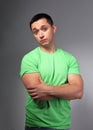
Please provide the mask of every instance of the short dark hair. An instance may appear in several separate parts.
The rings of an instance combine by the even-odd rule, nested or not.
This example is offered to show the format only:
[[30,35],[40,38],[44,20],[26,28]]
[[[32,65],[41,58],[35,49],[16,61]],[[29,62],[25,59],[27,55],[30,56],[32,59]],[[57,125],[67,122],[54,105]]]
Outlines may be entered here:
[[30,23],[30,29],[32,24],[33,23],[38,20],[44,18],[46,19],[48,23],[52,26],[54,23],[51,16],[45,13],[41,13],[34,15],[31,20]]

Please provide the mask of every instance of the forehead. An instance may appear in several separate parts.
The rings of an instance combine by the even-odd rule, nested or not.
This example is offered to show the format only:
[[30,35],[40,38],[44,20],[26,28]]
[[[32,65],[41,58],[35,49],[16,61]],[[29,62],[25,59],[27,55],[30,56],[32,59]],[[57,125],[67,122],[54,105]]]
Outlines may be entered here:
[[33,31],[33,29],[38,29],[45,25],[48,26],[49,26],[49,22],[48,24],[47,19],[43,18],[41,19],[40,19],[34,22],[34,24],[33,22],[31,26]]

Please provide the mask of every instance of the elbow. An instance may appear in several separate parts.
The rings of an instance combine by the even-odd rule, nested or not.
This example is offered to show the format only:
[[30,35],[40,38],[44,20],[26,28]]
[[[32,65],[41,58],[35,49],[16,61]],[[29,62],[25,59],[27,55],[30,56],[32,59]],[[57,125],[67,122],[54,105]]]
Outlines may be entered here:
[[82,91],[78,92],[78,93],[76,97],[78,99],[82,99],[83,97],[83,91]]
[[83,95],[81,92],[79,95],[78,93],[78,99],[82,99]]
[[83,89],[84,91],[83,87],[84,89],[83,85],[83,83],[81,87],[80,85],[80,90],[79,88],[77,92],[76,96],[77,94],[77,99],[82,99],[83,97]]

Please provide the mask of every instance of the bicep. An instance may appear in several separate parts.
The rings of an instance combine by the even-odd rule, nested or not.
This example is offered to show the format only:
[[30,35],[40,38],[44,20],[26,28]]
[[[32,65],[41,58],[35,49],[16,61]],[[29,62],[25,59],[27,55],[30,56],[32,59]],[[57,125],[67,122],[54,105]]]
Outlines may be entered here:
[[39,73],[30,73],[28,74],[24,74],[22,77],[22,81],[24,85],[27,89],[31,88],[31,85],[33,87],[35,85],[40,84],[41,77]]
[[71,86],[73,94],[74,94],[74,98],[76,98],[81,99],[83,95],[83,80],[81,76],[82,75],[76,74],[71,74],[68,76],[68,80],[69,86]]
[[79,89],[83,89],[83,80],[81,75],[79,74],[69,74],[68,77],[68,82],[71,86],[71,84],[77,86],[78,86]]

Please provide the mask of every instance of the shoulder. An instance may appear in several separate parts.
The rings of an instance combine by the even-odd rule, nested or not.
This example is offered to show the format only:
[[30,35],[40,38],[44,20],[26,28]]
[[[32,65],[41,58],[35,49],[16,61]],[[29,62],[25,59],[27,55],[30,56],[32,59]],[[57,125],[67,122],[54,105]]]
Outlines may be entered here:
[[74,57],[71,53],[67,51],[60,48],[58,48],[59,53],[60,53],[66,57],[66,58],[69,57],[67,58]]
[[66,51],[62,50],[61,51],[63,54],[64,61],[65,61],[68,67],[68,71],[69,69],[68,73],[71,74],[80,74],[80,70],[79,63],[76,57],[74,56],[70,53]]
[[76,57],[71,53],[62,49],[59,48],[59,51],[63,57],[67,64],[70,64],[74,62],[74,63],[78,63],[78,61]]
[[22,60],[26,60],[33,59],[38,56],[39,52],[39,51],[38,47],[30,51],[23,56]]

